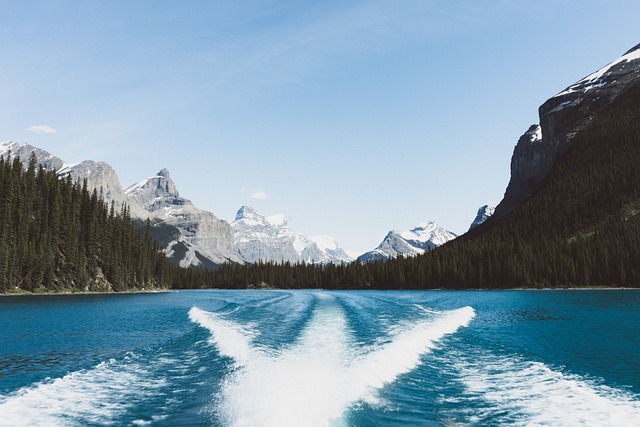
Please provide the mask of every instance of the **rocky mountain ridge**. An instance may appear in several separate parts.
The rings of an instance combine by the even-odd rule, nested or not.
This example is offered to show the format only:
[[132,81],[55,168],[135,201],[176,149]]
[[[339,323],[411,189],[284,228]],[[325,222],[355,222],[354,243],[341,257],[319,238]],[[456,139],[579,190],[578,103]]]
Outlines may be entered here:
[[174,256],[178,253],[183,254],[178,263],[183,267],[204,265],[202,256],[214,264],[221,264],[227,262],[244,263],[243,259],[236,255],[233,246],[233,231],[230,225],[226,221],[218,219],[213,213],[196,208],[191,201],[180,196],[176,186],[167,169],[162,169],[158,174],[127,187],[124,191],[127,197],[141,206],[150,213],[150,217],[175,227],[179,232],[179,236],[168,243],[166,252],[170,256]]
[[495,215],[499,217],[505,216],[518,204],[528,197],[539,183],[547,176],[559,155],[566,151],[575,135],[589,123],[593,117],[606,109],[628,85],[640,77],[640,43],[611,63],[577,82],[548,100],[539,109],[539,124],[533,124],[520,139],[514,149],[511,164],[511,177],[503,199],[496,208]]
[[253,207],[243,206],[238,211],[234,220],[231,224],[234,230],[234,246],[238,255],[248,262],[270,261],[295,263],[302,262],[318,264],[350,262],[354,260],[329,236],[309,237],[294,234],[289,227],[286,216],[280,214],[266,217],[257,212]]
[[384,260],[397,257],[398,255],[411,256],[418,255],[442,245],[447,242],[456,238],[456,234],[446,230],[436,223],[432,221],[427,221],[407,231],[401,231],[393,230],[388,233],[378,247],[373,250],[361,255],[358,260],[363,263],[374,261]]
[[167,169],[160,170],[157,174],[123,189],[115,170],[106,163],[87,160],[76,164],[69,164],[46,151],[28,144],[21,144],[14,142],[0,142],[0,155],[19,156],[24,166],[27,166],[32,153],[36,155],[36,161],[48,170],[56,170],[61,177],[68,176],[75,180],[86,181],[89,191],[97,190],[108,203],[114,202],[117,211],[126,205],[133,220],[141,223],[150,219],[152,226],[152,235],[165,249],[166,256],[182,267],[201,266],[212,267],[228,262],[239,263],[263,261],[283,262],[334,263],[349,262],[353,260],[330,236],[307,237],[295,234],[289,229],[285,215],[277,215],[265,218],[250,207],[241,207],[234,222],[237,231],[226,221],[219,219],[212,213],[198,208],[189,200],[180,196],[178,190]]

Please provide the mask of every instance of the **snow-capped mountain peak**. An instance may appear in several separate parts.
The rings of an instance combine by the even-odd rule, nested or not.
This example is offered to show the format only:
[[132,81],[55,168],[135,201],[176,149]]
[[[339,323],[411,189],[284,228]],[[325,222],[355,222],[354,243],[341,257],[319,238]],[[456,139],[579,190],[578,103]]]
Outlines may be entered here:
[[171,178],[168,170],[164,168],[156,175],[143,180],[126,188],[125,192],[131,199],[135,200],[151,212],[156,211],[169,205],[174,204],[176,200],[181,199],[175,184]]
[[471,224],[469,230],[473,229],[483,223],[495,213],[495,207],[487,205],[484,205],[478,209],[477,215]]
[[234,220],[231,224],[234,230],[234,240],[237,253],[248,262],[256,262],[260,261],[321,263],[332,262],[347,262],[353,260],[339,246],[333,239],[327,236],[309,238],[305,236],[294,234],[289,227],[287,217],[283,214],[277,214],[269,216],[265,216],[257,212],[253,207],[243,206],[238,211]]
[[363,262],[393,258],[399,255],[415,256],[423,253],[428,250],[435,248],[457,237],[454,233],[446,230],[433,221],[426,221],[411,229],[412,230],[402,231],[393,230],[388,233],[377,248],[360,256],[358,259]]
[[42,165],[47,170],[54,170],[59,171],[64,168],[70,166],[61,159],[42,149],[33,146],[29,144],[22,144],[12,141],[0,142],[0,156],[6,156],[10,154],[12,156],[18,156],[25,167],[28,165],[32,152],[36,157],[37,163]]
[[618,70],[621,70],[625,68],[626,63],[640,59],[640,43],[620,57],[607,65],[587,76],[558,94],[556,97],[578,91],[583,93],[591,90],[595,88],[600,88],[606,86],[609,82],[605,77],[611,74],[616,74]]

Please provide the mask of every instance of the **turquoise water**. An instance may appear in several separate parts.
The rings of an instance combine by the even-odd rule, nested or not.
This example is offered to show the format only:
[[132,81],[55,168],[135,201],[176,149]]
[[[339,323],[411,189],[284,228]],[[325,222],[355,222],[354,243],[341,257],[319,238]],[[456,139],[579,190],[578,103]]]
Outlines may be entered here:
[[637,425],[640,416],[640,291],[584,291],[352,292],[296,291],[185,291],[166,294],[0,297],[0,426],[147,426],[406,426],[567,426],[578,425],[611,426]]

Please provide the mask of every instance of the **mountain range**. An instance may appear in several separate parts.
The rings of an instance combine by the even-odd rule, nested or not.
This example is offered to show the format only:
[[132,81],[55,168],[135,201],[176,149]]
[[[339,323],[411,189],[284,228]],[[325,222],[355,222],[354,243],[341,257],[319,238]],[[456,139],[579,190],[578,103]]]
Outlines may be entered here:
[[288,221],[285,215],[279,214],[266,217],[257,212],[253,207],[243,206],[238,211],[234,220],[231,224],[234,231],[234,246],[238,254],[247,262],[253,263],[263,261],[288,262],[292,263],[301,262],[317,264],[334,263],[347,263],[353,261],[352,257],[345,252],[331,236],[318,236],[310,237],[294,234],[288,225]]
[[[48,152],[32,145],[13,142],[1,142],[0,155],[18,155],[26,167],[32,154],[46,170],[56,170],[61,177],[70,176],[73,180],[86,181],[89,191],[98,191],[107,203],[112,203],[117,211],[126,206],[131,217],[141,228],[146,220],[150,220],[152,237],[160,243],[169,259],[182,267],[214,267],[229,262],[242,264],[263,261],[324,264],[329,263],[348,263],[354,260],[332,237],[324,235],[310,237],[294,233],[289,227],[286,216],[282,214],[264,216],[251,207],[245,205],[239,209],[235,218],[231,223],[218,218],[212,213],[198,208],[189,200],[181,196],[167,168],[160,170],[157,174],[125,188],[121,186],[116,171],[107,163],[88,160],[75,164],[69,164]],[[408,231],[390,231],[377,248],[358,257],[361,262],[392,258],[400,254],[412,256],[446,243],[457,236],[429,220]]]
[[[95,196],[66,182],[64,195],[82,194],[85,211],[97,205],[98,195],[150,232],[174,263],[184,266],[219,266],[217,271],[174,269],[172,287],[244,287],[276,280],[279,287],[321,287],[329,289],[362,288],[393,289],[551,287],[566,286],[640,286],[640,142],[640,44],[616,60],[547,100],[539,109],[539,123],[532,125],[516,143],[511,162],[511,177],[503,199],[494,210],[488,206],[481,207],[468,232],[457,238],[430,221],[408,231],[391,231],[365,261],[388,260],[384,262],[353,263],[325,268],[312,263],[338,262],[344,254],[330,237],[309,238],[292,233],[284,215],[264,216],[249,207],[242,207],[231,224],[199,209],[179,194],[166,169],[123,190],[114,170],[106,163],[89,161],[71,165],[37,147],[9,142],[0,143],[0,155],[9,152],[20,156],[25,165],[30,164],[30,157],[61,176],[83,181]],[[34,261],[25,270],[28,276],[50,258],[59,260],[59,265],[50,264],[44,273],[53,277],[66,277],[64,272],[78,270],[83,281],[87,273],[74,255],[67,259],[67,246],[48,251],[40,238],[39,252],[30,247],[21,230],[29,224],[28,205],[6,203],[3,215],[28,221],[3,221],[5,234],[23,239],[9,242],[3,250],[12,255],[11,265],[16,267],[23,257],[14,250],[18,247]],[[56,230],[83,231],[85,263],[99,259],[97,251],[109,244],[96,245],[99,221],[109,220],[107,213],[83,220],[61,221],[57,207],[58,223],[69,222]],[[13,185],[16,168],[3,161],[9,192],[34,187],[35,172],[28,167],[24,186]],[[5,269],[10,285],[17,287],[27,278]],[[128,273],[150,278],[149,261],[145,268]],[[43,206],[49,199],[36,200],[30,192],[32,206]],[[148,233],[139,233],[147,250],[151,245]],[[107,273],[121,281],[119,266]],[[89,269],[97,281],[102,272],[95,266]],[[303,259],[311,264],[288,265]],[[401,252],[415,256],[393,258]],[[260,263],[264,260],[278,261],[284,264]],[[159,264],[160,277],[167,269]],[[47,178],[57,183],[55,173]],[[79,277],[69,276],[73,285]],[[39,211],[41,222],[46,208]]]

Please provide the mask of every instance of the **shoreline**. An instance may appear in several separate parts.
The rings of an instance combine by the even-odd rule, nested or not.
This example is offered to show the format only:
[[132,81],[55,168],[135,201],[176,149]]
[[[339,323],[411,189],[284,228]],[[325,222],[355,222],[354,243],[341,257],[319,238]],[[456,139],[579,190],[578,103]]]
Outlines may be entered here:
[[62,295],[66,296],[77,295],[122,295],[145,294],[170,293],[176,291],[171,289],[165,290],[141,290],[118,292],[95,291],[95,292],[88,291],[70,292],[72,291],[52,292],[6,292],[0,293],[0,297],[10,297],[17,296],[15,297],[28,296],[58,296]]
[[[69,296],[76,295],[80,296],[95,295],[123,295],[148,294],[171,293],[183,291],[210,291],[229,290],[250,291],[271,290],[292,291],[299,290],[303,291],[312,289],[260,288],[233,289],[221,288],[199,289],[173,289],[151,290],[142,290],[118,292],[112,292],[98,291],[94,292],[88,291],[70,292],[72,291],[54,292],[8,292],[0,293],[0,297],[45,296]],[[383,291],[401,291],[418,292],[441,291],[542,291],[621,291],[623,290],[640,291],[640,288],[624,287],[559,287],[557,288],[515,288],[493,289],[472,288],[466,289],[449,289],[445,288],[429,289],[386,289]],[[321,289],[328,292],[337,291],[376,291],[376,289]]]

